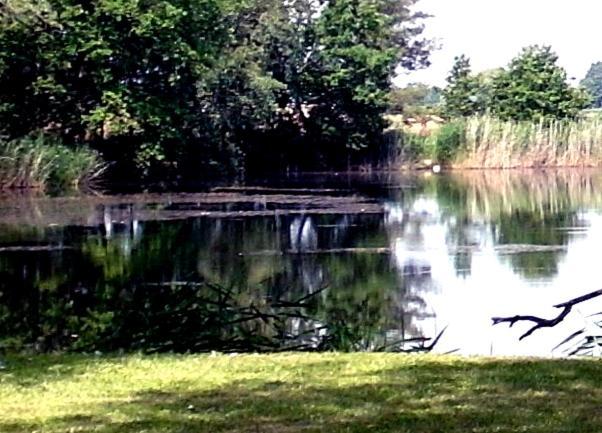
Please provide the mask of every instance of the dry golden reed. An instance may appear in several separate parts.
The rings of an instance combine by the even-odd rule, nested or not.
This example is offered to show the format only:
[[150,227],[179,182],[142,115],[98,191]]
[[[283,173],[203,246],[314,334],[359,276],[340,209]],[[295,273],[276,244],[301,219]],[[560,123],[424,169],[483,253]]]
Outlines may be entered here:
[[503,121],[487,116],[465,119],[465,143],[454,159],[452,165],[458,168],[522,168],[545,167],[597,167],[602,165],[602,118],[587,118],[576,120],[542,120],[538,122],[521,122]]

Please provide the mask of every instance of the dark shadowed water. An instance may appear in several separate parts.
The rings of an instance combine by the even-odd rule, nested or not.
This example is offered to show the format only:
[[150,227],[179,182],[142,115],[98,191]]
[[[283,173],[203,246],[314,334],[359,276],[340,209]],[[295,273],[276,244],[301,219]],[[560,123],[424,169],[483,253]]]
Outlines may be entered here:
[[[439,335],[434,351],[492,355],[561,355],[569,353],[585,336],[601,334],[596,322],[602,309],[601,297],[578,305],[562,323],[519,342],[529,324],[492,326],[491,317],[531,314],[553,319],[559,311],[552,306],[602,287],[602,172],[474,172],[445,175],[322,175],[254,182],[197,193],[82,196],[50,199],[28,195],[0,197],[0,345],[10,349],[39,349],[180,351],[301,350],[427,350]],[[580,336],[554,350],[571,333],[582,330]]]

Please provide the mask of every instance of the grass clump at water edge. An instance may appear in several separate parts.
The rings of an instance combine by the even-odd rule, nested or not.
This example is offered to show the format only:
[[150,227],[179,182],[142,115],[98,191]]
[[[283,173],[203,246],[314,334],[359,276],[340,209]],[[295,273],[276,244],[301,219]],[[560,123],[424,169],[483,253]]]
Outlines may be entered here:
[[106,167],[99,155],[93,150],[83,147],[73,148],[60,144],[57,140],[42,134],[11,140],[0,140],[0,189],[44,189],[50,187],[60,189],[74,188],[86,184],[99,177],[104,171]]
[[497,169],[551,167],[602,167],[602,118],[590,117],[575,120],[567,119],[555,120],[543,119],[537,122],[525,121],[504,121],[487,115],[462,119],[453,119],[439,128],[420,135],[404,132],[395,131],[395,137],[403,159],[429,158],[456,168],[493,168]]
[[38,431],[53,433],[68,431],[123,432],[324,432],[535,432],[602,432],[602,363],[595,361],[470,359],[451,356],[378,354],[329,354],[219,355],[178,355],[106,357],[71,355],[18,356],[7,358],[7,369],[0,373],[0,431],[8,433]]

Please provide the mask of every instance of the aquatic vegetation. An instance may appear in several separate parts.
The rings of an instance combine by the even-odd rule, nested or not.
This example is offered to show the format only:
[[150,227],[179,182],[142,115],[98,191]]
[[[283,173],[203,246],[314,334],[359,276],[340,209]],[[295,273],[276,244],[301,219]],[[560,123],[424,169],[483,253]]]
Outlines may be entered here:
[[413,134],[396,131],[395,135],[389,134],[391,140],[396,141],[402,156],[408,159],[432,158],[455,168],[493,168],[498,169],[556,167],[597,167],[602,165],[602,118],[591,117],[575,120],[505,121],[489,116],[478,116],[462,119],[453,119],[445,126],[427,136],[417,136]]
[[[29,351],[42,352],[56,350],[81,351],[126,351],[196,353],[216,350],[224,352],[271,352],[287,350],[314,351],[431,351],[437,341],[425,337],[388,341],[383,338],[383,330],[375,325],[387,318],[380,310],[384,304],[367,299],[357,304],[346,302],[334,307],[324,297],[331,298],[326,287],[306,295],[286,296],[279,297],[259,289],[242,290],[209,283],[175,282],[142,283],[131,289],[115,290],[111,287],[93,292],[84,287],[52,289],[50,285],[36,294],[37,299],[20,298],[22,305],[19,309],[13,305],[17,299],[0,297],[0,326],[7,331],[0,334],[0,348],[10,351]],[[56,281],[59,287],[65,287],[65,281]]]
[[87,148],[70,148],[46,136],[39,134],[8,141],[0,141],[0,189],[34,188],[38,189],[57,188],[62,189],[78,187],[88,183],[97,178],[102,174],[106,167],[97,153]]
[[519,168],[542,167],[585,167],[600,166],[602,162],[602,119],[590,118],[575,120],[543,120],[536,122],[523,122],[503,121],[487,116],[470,118],[465,121],[465,137],[463,145],[457,154],[454,166],[466,168]]
[[[422,337],[436,337],[444,327],[449,326],[435,350],[445,352],[548,355],[553,346],[582,325],[578,316],[520,346],[512,335],[501,329],[489,340],[490,316],[514,313],[519,302],[526,312],[536,312],[539,303],[552,305],[585,285],[597,283],[596,238],[601,222],[596,211],[602,203],[596,192],[602,178],[594,171],[498,171],[468,171],[441,175],[418,174],[384,179],[382,186],[352,184],[349,179],[323,184],[321,189],[247,187],[223,188],[203,194],[155,194],[82,197],[37,198],[18,196],[0,201],[0,345],[9,350],[139,351],[279,351],[285,349],[337,351],[403,351],[430,346],[433,341],[423,342]],[[478,309],[465,306],[474,304],[473,291],[483,298]],[[479,330],[468,340],[462,327]],[[581,283],[573,284],[572,275],[581,275]]]
[[[294,235],[287,229],[296,225],[297,217],[279,217],[283,238],[271,235],[277,228],[275,220],[221,221],[217,226],[210,220],[140,223],[133,220],[124,225],[127,209],[113,228],[108,225],[59,251],[60,243],[44,245],[44,251],[30,247],[45,236],[35,232],[23,234],[19,246],[8,247],[0,257],[0,313],[0,345],[6,349],[43,351],[56,350],[92,351],[141,350],[146,352],[260,351],[301,350],[394,351],[429,350],[432,344],[420,330],[412,326],[413,310],[408,312],[404,289],[398,285],[387,254],[355,254],[344,251],[321,254],[289,250]],[[364,214],[365,224],[356,226],[351,217],[320,218],[321,223],[343,223],[334,234],[340,243],[355,239],[359,234],[367,245],[381,240],[371,240],[363,231],[378,223],[379,219]],[[35,257],[34,262],[19,267],[14,264]],[[68,231],[50,236],[65,241]],[[13,242],[21,236],[16,233],[6,239]]]

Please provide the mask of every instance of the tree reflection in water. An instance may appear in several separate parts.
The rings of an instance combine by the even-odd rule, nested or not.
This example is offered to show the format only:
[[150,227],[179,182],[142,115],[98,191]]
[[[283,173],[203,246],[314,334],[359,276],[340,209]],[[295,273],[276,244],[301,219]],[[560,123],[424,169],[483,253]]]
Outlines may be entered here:
[[[322,231],[318,232],[310,218],[218,220],[202,219],[164,223],[121,220],[118,224],[107,222],[96,230],[64,229],[62,236],[79,241],[77,249],[47,253],[25,251],[1,256],[3,345],[29,345],[41,350],[64,348],[79,350],[108,350],[127,349],[191,351],[216,350],[279,350],[291,348],[313,350],[376,350],[385,346],[390,350],[396,349],[383,337],[391,323],[410,321],[388,254],[319,254],[318,237],[332,247],[354,244],[359,237],[369,244],[373,235],[366,228],[379,229],[379,218],[354,216],[320,218]],[[408,275],[405,282],[416,276]]]
[[[357,185],[367,197],[328,197],[333,189],[315,196],[284,196],[276,191],[253,203],[245,195],[240,202],[226,203],[229,195],[145,196],[141,202],[104,198],[98,203],[84,199],[79,207],[67,199],[32,199],[0,202],[0,339],[4,347],[66,348],[76,350],[280,350],[293,348],[311,350],[410,350],[416,345],[426,349],[447,324],[442,350],[451,350],[467,343],[461,339],[468,329],[483,346],[485,339],[477,334],[489,326],[484,319],[521,303],[548,305],[544,298],[583,289],[566,285],[567,266],[577,269],[589,257],[602,221],[598,217],[602,199],[595,191],[602,183],[599,175],[571,173],[522,176],[498,173],[392,179]],[[578,271],[583,282],[597,281],[594,266]]]

